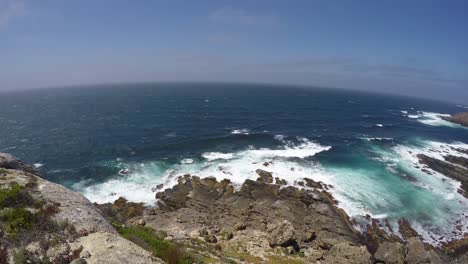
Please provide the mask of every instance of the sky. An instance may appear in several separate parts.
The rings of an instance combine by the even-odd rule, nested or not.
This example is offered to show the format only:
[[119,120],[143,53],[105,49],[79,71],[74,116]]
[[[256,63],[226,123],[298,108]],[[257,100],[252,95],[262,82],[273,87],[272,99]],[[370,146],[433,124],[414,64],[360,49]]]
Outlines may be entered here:
[[353,0],[278,0],[234,1],[214,0],[210,1],[150,0],[0,0],[0,90],[12,90],[103,83],[170,81],[252,82],[344,88],[409,95],[468,104],[468,0],[385,0],[381,1]]

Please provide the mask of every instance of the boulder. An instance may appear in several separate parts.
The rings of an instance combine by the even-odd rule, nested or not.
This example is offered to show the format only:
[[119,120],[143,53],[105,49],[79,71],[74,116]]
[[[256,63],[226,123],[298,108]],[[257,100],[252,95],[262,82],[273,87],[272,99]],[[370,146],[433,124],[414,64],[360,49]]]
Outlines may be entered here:
[[408,252],[405,259],[407,263],[415,264],[424,263],[430,263],[431,256],[429,252],[425,250],[424,244],[418,238],[414,237],[409,239],[408,238],[407,245]]
[[266,183],[273,183],[273,178],[272,173],[261,169],[257,169],[256,172],[260,177],[256,180],[258,181]]
[[345,242],[339,242],[341,243],[334,244],[328,252],[323,256],[324,260],[320,263],[331,264],[346,264],[350,263],[359,264],[368,264],[372,263],[372,259],[370,254],[367,250],[365,246],[358,246]]
[[406,251],[405,247],[403,244],[396,242],[383,242],[379,247],[377,251],[374,255],[374,259],[379,262],[381,262],[387,264],[403,264],[405,259]]
[[0,168],[13,169],[19,169],[20,167],[20,162],[15,158],[11,155],[6,153],[0,153]]
[[268,224],[267,229],[269,233],[269,240],[270,246],[274,247],[277,246],[285,246],[283,247],[289,246],[294,243],[295,237],[295,230],[293,226],[289,221],[285,220]]
[[319,182],[317,182],[309,178],[304,178],[305,184],[308,187],[319,189],[323,189],[323,185]]

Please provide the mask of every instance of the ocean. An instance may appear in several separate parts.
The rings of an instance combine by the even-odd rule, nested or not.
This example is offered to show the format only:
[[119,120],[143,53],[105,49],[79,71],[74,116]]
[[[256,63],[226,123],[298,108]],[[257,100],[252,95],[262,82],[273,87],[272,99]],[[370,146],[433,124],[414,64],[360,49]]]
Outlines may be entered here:
[[[398,219],[405,217],[427,242],[435,244],[462,236],[468,229],[468,201],[456,191],[460,183],[437,173],[426,173],[416,157],[420,152],[435,157],[448,153],[468,157],[452,149],[459,147],[468,148],[468,129],[441,119],[440,114],[450,114],[467,110],[465,106],[419,99],[352,91],[272,85],[180,83],[130,84],[88,86],[57,89],[41,89],[0,93],[0,151],[10,153],[36,166],[46,179],[59,183],[82,193],[93,202],[111,202],[121,196],[131,201],[155,204],[156,185],[163,184],[166,188],[174,185],[178,176],[188,173],[202,177],[213,176],[220,180],[228,177],[237,187],[246,179],[257,179],[256,168],[266,169],[294,186],[305,177],[333,185],[331,192],[345,211],[359,224],[366,214],[378,219],[387,219],[394,230],[398,230]],[[272,162],[268,167],[263,166],[263,162]]]

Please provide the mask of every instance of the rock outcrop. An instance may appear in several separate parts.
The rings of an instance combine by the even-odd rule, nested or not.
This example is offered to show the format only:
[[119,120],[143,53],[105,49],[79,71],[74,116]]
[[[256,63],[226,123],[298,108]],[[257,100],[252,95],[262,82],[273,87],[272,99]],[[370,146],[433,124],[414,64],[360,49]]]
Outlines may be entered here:
[[468,127],[468,112],[461,112],[450,116],[441,116],[441,118],[447,121],[448,121],[459,124],[463,126]]
[[[111,204],[92,204],[80,194],[40,178],[33,168],[9,155],[0,154],[0,263],[143,263],[335,263],[396,263],[464,263],[468,258],[467,239],[449,243],[438,249],[423,243],[417,233],[405,219],[400,219],[398,233],[389,233],[383,229],[383,224],[390,230],[388,223],[368,217],[369,224],[364,232],[356,232],[354,222],[339,207],[328,190],[333,187],[306,177],[299,188],[286,185],[286,181],[273,177],[272,173],[262,170],[256,170],[259,177],[256,181],[247,180],[240,186],[235,186],[228,180],[217,181],[214,177],[203,178],[189,175],[179,176],[177,185],[156,194],[158,207],[149,207],[120,198]],[[447,165],[422,157],[432,164],[433,168],[448,169]],[[447,164],[464,164],[465,160],[447,157]]]
[[462,157],[451,156],[449,155],[445,157],[445,161],[433,158],[423,154],[416,155],[420,162],[424,164],[433,170],[438,172],[444,175],[460,182],[461,184],[461,189],[462,190],[458,191],[468,198],[468,170],[467,163],[468,165],[468,160]]
[[404,234],[402,239],[394,234],[389,234],[381,228],[377,220],[371,219],[373,224],[369,226],[366,238],[356,232],[348,216],[340,209],[335,206],[336,202],[326,190],[324,185],[309,179],[305,180],[307,188],[300,189],[295,187],[269,183],[270,177],[260,177],[257,181],[247,180],[235,191],[227,179],[219,182],[212,178],[200,178],[195,176],[186,175],[179,177],[179,184],[156,194],[160,209],[133,219],[143,219],[146,225],[165,233],[176,240],[188,241],[201,240],[217,248],[220,255],[225,256],[231,261],[250,259],[249,263],[267,263],[275,258],[281,258],[283,263],[423,263],[428,260],[433,264],[443,258],[447,263],[452,258],[434,250],[422,243],[417,233],[404,218],[400,222],[400,232]]
[[80,258],[85,260],[89,264],[116,263],[133,263],[137,264],[158,263],[165,263],[153,256],[152,254],[133,243],[123,238],[117,234],[97,232],[77,239],[70,247],[81,250]]
[[8,154],[0,153],[0,263],[122,263],[164,263],[148,252],[120,236],[114,228],[94,205],[82,195],[57,184],[42,179],[37,172],[31,167]]

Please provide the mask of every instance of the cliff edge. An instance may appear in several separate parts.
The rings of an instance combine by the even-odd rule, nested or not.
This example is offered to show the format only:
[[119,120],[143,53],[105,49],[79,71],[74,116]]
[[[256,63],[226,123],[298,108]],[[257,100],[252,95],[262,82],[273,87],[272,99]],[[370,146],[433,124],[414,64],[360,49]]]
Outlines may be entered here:
[[16,159],[8,154],[0,153],[0,263],[164,263],[135,244],[121,237],[112,225],[104,218],[99,210],[88,200],[82,195],[57,184],[42,179],[34,168]]

